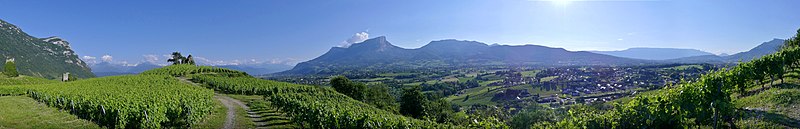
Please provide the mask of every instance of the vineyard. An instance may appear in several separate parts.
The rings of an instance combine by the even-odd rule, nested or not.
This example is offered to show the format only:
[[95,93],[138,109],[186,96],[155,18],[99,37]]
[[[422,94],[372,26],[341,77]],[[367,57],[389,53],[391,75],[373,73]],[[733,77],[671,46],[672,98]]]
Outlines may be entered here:
[[138,75],[119,76],[89,79],[66,83],[58,83],[31,85],[1,86],[0,91],[23,91],[32,98],[49,106],[66,110],[80,118],[86,119],[109,128],[143,128],[186,127],[197,122],[210,112],[211,108],[213,91],[183,83],[173,77],[153,75],[146,76]]
[[424,121],[393,114],[387,111],[381,110],[331,90],[313,86],[298,85],[289,83],[271,81],[249,77],[237,77],[233,78],[225,77],[219,77],[207,75],[192,75],[193,81],[207,84],[209,88],[232,94],[261,95],[265,95],[265,99],[283,111],[290,114],[293,121],[307,128],[453,128],[457,126],[439,124],[434,122]]
[[8,78],[4,78],[0,77],[0,85],[20,85],[37,84],[41,84],[54,83],[59,81],[50,80],[42,78],[31,77],[27,76],[19,76],[21,77]]
[[698,126],[715,127],[734,127],[733,122],[736,118],[738,112],[744,111],[734,106],[732,94],[737,93],[743,96],[750,94],[746,89],[756,86],[763,86],[764,82],[774,82],[778,79],[782,82],[786,73],[793,69],[797,69],[800,64],[800,39],[794,37],[787,41],[784,47],[776,53],[764,56],[749,62],[744,62],[734,67],[717,71],[704,75],[695,82],[686,82],[673,86],[669,86],[662,90],[647,96],[640,96],[625,104],[615,104],[614,108],[605,112],[583,107],[574,108],[569,111],[569,118],[553,123],[540,123],[539,127],[546,128],[556,127],[577,128],[651,128],[655,127],[664,128],[678,128]]
[[224,76],[234,77],[249,76],[247,73],[239,71],[222,68],[215,67],[209,66],[202,66],[188,65],[185,64],[181,65],[174,65],[166,66],[163,68],[154,69],[145,71],[140,75],[167,75],[171,76],[178,77],[194,74],[214,74]]

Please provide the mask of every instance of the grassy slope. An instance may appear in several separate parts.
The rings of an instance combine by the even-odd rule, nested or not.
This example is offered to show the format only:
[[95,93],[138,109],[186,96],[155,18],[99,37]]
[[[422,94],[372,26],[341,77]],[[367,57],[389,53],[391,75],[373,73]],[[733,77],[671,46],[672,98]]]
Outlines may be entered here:
[[0,128],[101,128],[97,125],[87,120],[77,118],[77,117],[67,112],[58,110],[57,108],[49,107],[34,100],[28,97],[20,96],[4,96],[0,98]]
[[[300,128],[296,125],[292,124],[289,117],[287,117],[285,113],[283,113],[276,109],[272,108],[269,102],[264,100],[263,96],[253,95],[228,95],[228,96],[246,103],[254,113],[261,116],[260,118],[255,118],[259,122],[265,125],[258,125],[259,128]],[[247,123],[252,125],[250,126],[256,126],[254,122],[251,121]],[[246,114],[241,116],[247,116]]]
[[734,103],[736,107],[741,108],[740,119],[736,121],[736,125],[742,128],[800,128],[800,79],[796,78],[799,70],[796,70],[788,74],[784,84],[778,84],[780,81],[776,81],[774,86],[767,86],[767,90],[759,91],[761,87],[756,85],[757,88],[751,89],[749,91],[757,93],[752,95],[735,99]]
[[220,101],[215,99],[212,110],[211,114],[207,115],[205,119],[201,122],[194,126],[193,128],[206,129],[217,128],[217,129],[225,127],[224,126],[224,125],[226,118],[226,109],[222,104]]
[[5,85],[16,85],[35,84],[41,84],[54,83],[58,82],[58,81],[41,78],[26,76],[22,75],[19,77],[8,78],[4,76],[0,77],[0,86]]

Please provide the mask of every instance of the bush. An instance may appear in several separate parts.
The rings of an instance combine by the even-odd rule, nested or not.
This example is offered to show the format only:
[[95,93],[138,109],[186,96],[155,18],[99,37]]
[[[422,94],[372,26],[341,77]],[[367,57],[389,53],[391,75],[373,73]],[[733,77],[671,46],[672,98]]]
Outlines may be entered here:
[[15,63],[12,61],[8,61],[10,62],[6,62],[4,68],[4,72],[2,73],[8,77],[18,77],[19,75],[18,71],[17,71]]

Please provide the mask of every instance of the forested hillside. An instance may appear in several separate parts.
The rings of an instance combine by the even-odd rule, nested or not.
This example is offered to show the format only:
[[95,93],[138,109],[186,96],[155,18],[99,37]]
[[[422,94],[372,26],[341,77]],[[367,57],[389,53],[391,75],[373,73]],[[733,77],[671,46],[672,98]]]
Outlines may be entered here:
[[8,59],[13,59],[19,72],[24,75],[34,76],[52,79],[61,77],[65,73],[69,72],[74,76],[81,78],[87,78],[94,77],[86,63],[79,59],[77,54],[71,49],[68,42],[58,37],[38,38],[31,36],[24,32],[18,27],[0,19],[0,61],[4,62]]

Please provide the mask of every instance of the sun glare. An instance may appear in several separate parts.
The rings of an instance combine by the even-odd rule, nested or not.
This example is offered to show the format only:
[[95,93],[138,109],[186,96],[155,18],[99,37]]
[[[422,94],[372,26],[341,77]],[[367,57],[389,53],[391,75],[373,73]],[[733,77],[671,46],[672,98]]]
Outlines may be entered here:
[[559,6],[566,6],[573,0],[551,0],[552,3]]

